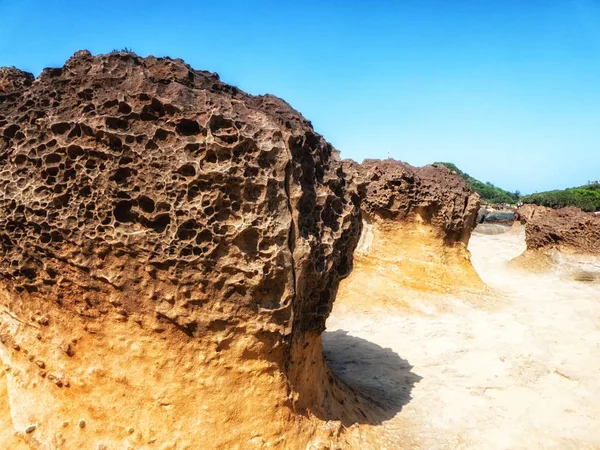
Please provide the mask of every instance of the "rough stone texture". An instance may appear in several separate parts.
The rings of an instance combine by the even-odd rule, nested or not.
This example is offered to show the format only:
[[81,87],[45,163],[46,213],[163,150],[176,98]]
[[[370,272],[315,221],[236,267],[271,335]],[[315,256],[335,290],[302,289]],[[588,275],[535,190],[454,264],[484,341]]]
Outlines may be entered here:
[[[340,444],[342,425],[379,424],[390,415],[367,395],[338,382],[323,361],[320,337],[341,280],[350,273],[362,223],[375,234],[375,247],[412,283],[398,285],[414,287],[427,280],[442,289],[475,277],[465,248],[475,221],[479,202],[464,180],[441,167],[416,168],[394,161],[340,162],[337,153],[299,113],[274,96],[253,97],[219,81],[217,74],[192,70],[180,60],[144,58],[126,52],[94,57],[82,50],[60,68],[44,70],[38,78],[12,68],[2,69],[0,99],[0,258],[0,356],[4,362],[10,418],[19,438],[34,448],[144,448],[150,444],[167,448],[335,448]],[[354,447],[367,448],[365,434],[357,431]],[[379,293],[354,291],[359,301]],[[380,260],[366,257],[365,267]],[[372,272],[362,271],[358,275],[372,279]]]
[[31,74],[12,67],[4,67],[0,69],[0,93],[11,93],[25,88],[30,86],[34,80],[34,76]]
[[[363,228],[356,252],[353,272],[341,284],[336,306],[337,311],[360,311],[365,300],[387,311],[397,308],[422,308],[422,294],[443,308],[446,300],[435,295],[456,292],[464,299],[470,291],[477,293],[483,288],[483,283],[471,264],[467,244],[476,223],[477,212],[479,208],[479,196],[473,193],[465,181],[442,166],[428,166],[416,168],[402,162],[389,159],[384,161],[367,160],[360,164],[344,160],[346,170],[365,183],[361,206],[363,222]],[[433,304],[428,304],[429,309],[437,307]]]
[[525,223],[526,241],[528,250],[563,248],[582,253],[600,255],[600,217],[583,212],[579,208],[571,207],[556,210],[546,207],[530,207],[520,210],[520,217]]
[[62,307],[90,317],[98,316],[108,297],[123,304],[124,312],[150,307],[191,335],[202,336],[212,326],[234,327],[250,317],[261,331],[289,337],[294,323],[301,334],[309,329],[322,330],[339,279],[351,270],[351,256],[358,232],[357,197],[348,190],[344,173],[338,169],[336,153],[295,110],[274,96],[251,97],[219,81],[217,75],[193,70],[180,60],[145,58],[119,53],[98,57],[80,51],[60,69],[46,69],[32,85],[28,76],[16,71],[9,72],[9,80],[16,79],[0,103],[1,188],[5,194],[0,201],[1,256],[0,277],[17,292],[39,293],[46,299],[59,300],[65,290],[81,292],[80,299],[62,301]]
[[429,224],[441,234],[444,242],[449,245],[459,242],[467,244],[472,231],[476,224],[477,213],[480,205],[479,196],[472,191],[466,181],[443,166],[427,166],[416,168],[402,162],[390,159],[386,160],[366,160],[361,164],[344,161],[349,171],[353,170],[366,181],[366,191],[363,195],[362,209],[371,216],[376,216],[384,220],[401,221],[419,220]]
[[[34,412],[59,417],[77,404],[82,408],[103,400],[109,408],[118,386],[102,398],[87,388],[89,374],[119,372],[120,366],[101,351],[104,344],[118,359],[133,351],[128,347],[119,348],[119,339],[133,343],[137,332],[148,344],[140,362],[140,395],[153,396],[150,368],[175,359],[170,378],[185,376],[190,387],[198,383],[191,368],[198,364],[196,356],[211,349],[206,361],[214,361],[214,373],[201,378],[215,381],[214,395],[227,395],[227,383],[235,390],[234,371],[242,387],[230,399],[254,394],[253,399],[242,401],[231,423],[242,420],[240,411],[276,391],[274,370],[282,373],[297,410],[324,414],[327,388],[314,392],[315,366],[330,378],[322,364],[319,335],[323,330],[340,282],[352,269],[352,255],[360,233],[359,196],[351,178],[342,169],[336,150],[312,129],[311,124],[285,102],[270,95],[254,97],[221,82],[216,74],[193,70],[182,61],[117,53],[95,57],[81,50],[61,68],[45,69],[37,79],[16,69],[2,69],[0,99],[0,287],[7,339],[3,339],[5,360],[19,367],[8,390],[44,383],[47,414],[23,396],[12,416],[26,418]],[[173,429],[182,425],[142,418],[145,408],[121,408],[108,415],[102,427],[108,433],[110,421],[149,421]],[[154,364],[150,355],[162,355],[159,344],[143,333],[154,332],[167,340],[169,325],[185,339],[170,338],[177,354],[163,353],[166,362]],[[67,387],[68,377],[56,374],[58,369],[72,372],[71,384],[83,390],[80,396],[67,401],[51,389]],[[266,361],[260,368],[242,370],[240,361]],[[25,353],[48,355],[40,364],[21,356]],[[218,445],[202,431],[205,441],[192,441],[193,446]],[[46,426],[37,427],[31,438],[54,432]],[[174,422],[200,410],[176,411]],[[63,334],[76,331],[85,335],[68,341]],[[80,446],[82,437],[74,433],[69,445]],[[226,352],[237,353],[233,363],[224,362]],[[106,366],[101,373],[91,367],[102,360]],[[169,384],[175,397],[186,390]],[[129,385],[132,400],[139,392]],[[267,388],[258,390],[259,378]],[[103,330],[116,333],[112,339]],[[223,401],[213,401],[217,410]],[[39,372],[40,382],[31,378]],[[194,389],[190,398],[203,390]]]
[[515,220],[518,220],[524,226],[531,217],[538,206],[539,205],[528,204],[524,204],[515,211]]

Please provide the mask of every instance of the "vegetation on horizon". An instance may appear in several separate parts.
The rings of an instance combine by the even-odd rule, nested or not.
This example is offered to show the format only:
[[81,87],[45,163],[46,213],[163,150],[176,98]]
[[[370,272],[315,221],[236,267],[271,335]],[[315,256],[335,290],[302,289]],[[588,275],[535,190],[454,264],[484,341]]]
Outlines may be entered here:
[[561,190],[555,190],[528,195],[521,198],[521,202],[534,204],[554,208],[561,208],[569,206],[574,206],[588,212],[600,211],[600,183],[590,183],[590,184],[578,187]]
[[478,193],[482,199],[489,203],[495,204],[498,203],[508,203],[513,204],[518,202],[520,198],[520,192],[518,191],[513,193],[495,186],[491,183],[487,182],[482,182],[461,171],[456,165],[446,162],[435,162],[434,165],[442,165],[459,175],[468,182],[474,192]]
[[488,182],[484,183],[463,172],[454,164],[445,162],[437,162],[433,165],[443,165],[452,171],[459,175],[469,183],[473,191],[478,193],[482,199],[489,203],[509,203],[513,204],[518,202],[529,203],[556,209],[570,206],[574,206],[588,212],[593,212],[600,211],[600,183],[596,181],[583,186],[561,190],[555,190],[522,196],[519,191],[512,193],[497,187]]
[[134,52],[131,48],[127,47],[123,47],[125,48],[118,50],[120,49],[114,49],[110,52],[113,53],[134,53]]

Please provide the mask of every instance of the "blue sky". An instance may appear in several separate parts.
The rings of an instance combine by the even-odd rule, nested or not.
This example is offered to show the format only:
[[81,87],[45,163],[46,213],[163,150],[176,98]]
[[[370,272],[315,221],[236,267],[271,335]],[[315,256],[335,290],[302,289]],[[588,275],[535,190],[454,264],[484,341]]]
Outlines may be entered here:
[[129,46],[140,55],[181,57],[196,68],[219,72],[223,80],[253,94],[274,93],[299,110],[348,159],[393,157],[418,166],[439,160],[450,161],[478,179],[524,193],[579,185],[600,177],[600,0],[564,0],[326,1],[125,1],[64,1],[0,0],[0,66],[11,65],[38,74],[43,67],[59,66],[78,49],[87,48],[95,54]]

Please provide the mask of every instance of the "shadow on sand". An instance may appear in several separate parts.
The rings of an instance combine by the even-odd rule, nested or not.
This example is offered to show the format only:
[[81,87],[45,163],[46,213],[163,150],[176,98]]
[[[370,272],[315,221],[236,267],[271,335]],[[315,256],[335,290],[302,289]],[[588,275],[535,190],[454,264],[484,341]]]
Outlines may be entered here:
[[[423,378],[411,372],[412,366],[390,349],[383,348],[366,340],[349,335],[347,331],[341,330],[322,333],[323,353],[329,367],[339,380],[358,395],[353,399],[359,402],[361,410],[367,412],[360,418],[356,418],[351,422],[358,423],[376,425],[392,418],[411,400],[411,391],[414,385]],[[340,420],[340,418],[327,417],[331,420]],[[347,420],[342,420],[346,426],[350,425]]]

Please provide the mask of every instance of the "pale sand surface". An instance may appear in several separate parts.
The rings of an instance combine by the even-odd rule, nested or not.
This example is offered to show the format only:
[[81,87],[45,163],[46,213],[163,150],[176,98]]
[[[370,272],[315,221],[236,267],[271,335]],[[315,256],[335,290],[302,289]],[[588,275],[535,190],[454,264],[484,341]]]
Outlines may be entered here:
[[366,296],[362,305],[344,305],[340,298],[330,318],[323,338],[326,355],[333,369],[351,386],[370,392],[373,398],[389,409],[391,418],[369,430],[380,434],[380,448],[470,449],[600,449],[600,283],[585,283],[568,279],[558,272],[530,273],[507,263],[525,250],[523,230],[512,230],[503,234],[474,234],[469,247],[476,270],[490,289],[476,301],[452,295],[398,292],[399,307],[377,305],[377,299]]

